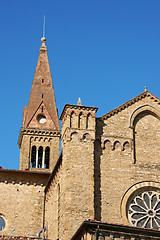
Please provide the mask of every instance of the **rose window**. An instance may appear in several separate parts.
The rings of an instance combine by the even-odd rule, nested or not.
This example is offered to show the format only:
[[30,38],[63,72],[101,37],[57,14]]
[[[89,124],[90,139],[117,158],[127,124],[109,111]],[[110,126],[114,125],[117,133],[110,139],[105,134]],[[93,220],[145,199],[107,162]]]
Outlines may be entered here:
[[155,191],[145,191],[132,198],[128,208],[128,218],[130,223],[136,227],[151,228],[156,229],[160,229],[160,193],[159,193]]

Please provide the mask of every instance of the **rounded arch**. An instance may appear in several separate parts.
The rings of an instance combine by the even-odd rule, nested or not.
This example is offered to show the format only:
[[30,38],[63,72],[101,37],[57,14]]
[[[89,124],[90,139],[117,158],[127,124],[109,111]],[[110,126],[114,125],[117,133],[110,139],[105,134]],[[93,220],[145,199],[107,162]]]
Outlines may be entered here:
[[[142,164],[147,161],[148,163],[153,161],[158,162],[159,154],[159,145],[157,144],[159,137],[157,133],[157,128],[160,128],[160,112],[154,107],[148,104],[145,104],[136,109],[132,114],[130,118],[130,128],[133,130],[131,131],[132,137],[131,135],[133,142],[133,162],[134,164],[138,162]],[[152,153],[157,153],[157,156],[156,156]],[[150,144],[152,141],[152,145]]]
[[76,120],[76,115],[75,111],[72,111],[70,114],[70,126],[71,128],[76,127],[75,125],[76,123],[75,118]]
[[111,143],[109,139],[106,139],[104,142],[104,149],[112,150],[111,149]]
[[72,134],[71,132],[70,139],[71,141],[75,141],[78,140],[78,133],[77,132],[73,132]]
[[82,128],[84,127],[82,126],[83,124],[83,116],[84,116],[83,112],[80,112],[78,116],[78,127],[79,129]]
[[91,139],[91,135],[88,133],[86,133],[84,134],[82,139],[84,140],[82,141],[89,141]]
[[131,149],[130,148],[130,143],[127,141],[126,140],[123,144],[123,151]]
[[86,129],[91,129],[92,127],[92,114],[90,113],[88,113],[86,119]]
[[135,110],[132,114],[130,118],[130,120],[129,124],[130,128],[133,128],[134,127],[134,123],[136,118],[140,113],[144,112],[148,112],[155,116],[159,119],[160,119],[160,112],[155,108],[150,105],[144,105],[142,106],[141,106]]
[[145,182],[140,182],[133,185],[125,192],[122,198],[121,203],[120,209],[121,213],[121,217],[122,217],[123,224],[127,224],[126,225],[130,224],[127,216],[128,206],[128,204],[130,200],[132,197],[137,195],[137,193],[139,193],[144,189],[148,190],[149,191],[153,189],[158,189],[160,192],[160,184],[159,182],[147,181],[143,181]]
[[116,140],[113,145],[113,150],[121,150],[121,143],[117,140]]

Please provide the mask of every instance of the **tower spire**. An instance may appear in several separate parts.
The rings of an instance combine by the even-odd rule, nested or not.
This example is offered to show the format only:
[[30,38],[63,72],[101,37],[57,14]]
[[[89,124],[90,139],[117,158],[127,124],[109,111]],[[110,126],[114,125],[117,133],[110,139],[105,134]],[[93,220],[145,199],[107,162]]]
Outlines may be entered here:
[[60,133],[59,122],[52,80],[48,58],[47,49],[45,43],[47,39],[43,36],[41,40],[42,44],[40,50],[36,68],[34,76],[30,95],[28,105],[28,107],[24,107],[22,127],[20,132],[18,144],[20,148],[20,169],[32,169],[36,168],[41,170],[50,171],[52,170],[59,156],[59,147]]
[[[55,130],[59,130],[59,124],[57,111],[54,92],[48,58],[47,49],[46,44],[45,46],[46,38],[42,36],[41,42],[42,42],[36,68],[34,77],[31,90],[29,101],[26,113],[26,115],[23,122],[24,122],[24,127],[42,128]],[[41,121],[39,123],[38,117],[39,115],[43,115],[45,117],[46,121],[44,120],[43,125]]]

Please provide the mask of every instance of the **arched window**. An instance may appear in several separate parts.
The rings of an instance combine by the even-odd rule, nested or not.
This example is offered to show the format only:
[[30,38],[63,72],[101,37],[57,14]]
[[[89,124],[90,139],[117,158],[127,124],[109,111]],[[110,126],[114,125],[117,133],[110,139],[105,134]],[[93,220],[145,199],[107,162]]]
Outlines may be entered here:
[[50,155],[50,148],[48,147],[46,147],[45,152],[45,159],[44,168],[49,169],[49,165]]
[[93,127],[91,125],[92,117],[90,113],[87,115],[86,124],[86,129],[91,129]]
[[73,127],[75,118],[75,114],[74,111],[73,111],[70,116],[70,127]]
[[32,146],[31,157],[31,168],[35,168],[36,166],[36,146]]
[[38,152],[38,168],[42,168],[42,164],[43,152],[43,148],[44,147],[40,146]]
[[82,125],[82,121],[83,113],[81,112],[78,117],[78,128],[83,128]]

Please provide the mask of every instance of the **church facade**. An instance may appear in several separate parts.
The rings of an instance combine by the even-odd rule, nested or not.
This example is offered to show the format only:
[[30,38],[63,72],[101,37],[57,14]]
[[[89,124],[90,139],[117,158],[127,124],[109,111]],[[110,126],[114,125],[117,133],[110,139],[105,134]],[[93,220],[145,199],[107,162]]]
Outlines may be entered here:
[[[78,105],[66,104],[60,116],[62,126],[60,130],[55,98],[47,52],[46,39],[43,37],[29,100],[28,106],[24,108],[22,126],[19,137],[18,144],[20,151],[20,161],[19,170],[0,169],[0,189],[1,193],[0,212],[0,235],[5,236],[13,236],[38,237],[63,240],[76,239],[130,239],[159,238],[160,220],[160,166],[159,162],[160,156],[160,100],[146,89],[143,93],[104,115],[98,118],[96,117],[97,107],[83,106],[79,98]],[[59,145],[61,139],[61,153],[59,156]]]

